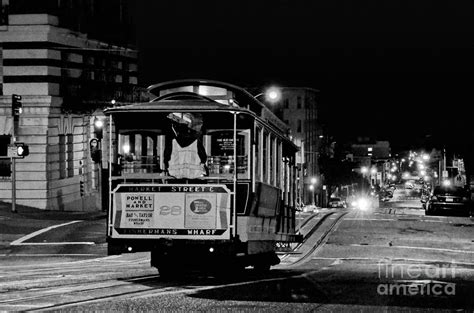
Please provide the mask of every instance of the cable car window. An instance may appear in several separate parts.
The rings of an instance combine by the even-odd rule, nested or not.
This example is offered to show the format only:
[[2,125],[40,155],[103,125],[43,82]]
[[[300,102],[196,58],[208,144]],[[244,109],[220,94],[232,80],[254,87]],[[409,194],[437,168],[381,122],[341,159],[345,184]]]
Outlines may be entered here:
[[274,180],[275,174],[275,140],[274,136],[270,136],[269,159],[268,157],[269,165],[269,174],[270,178],[269,183],[272,185],[276,184],[275,183],[275,178]]
[[160,172],[160,158],[158,154],[159,142],[159,135],[155,133],[145,133],[141,131],[127,131],[129,132],[119,134],[119,163],[122,169],[122,173],[155,173]]
[[268,152],[269,152],[267,147],[268,145],[268,138],[269,136],[267,132],[265,130],[263,133],[262,147],[263,157],[262,167],[263,177],[263,181],[267,183],[268,181],[268,160],[269,156]]
[[[213,177],[217,176],[222,178],[226,177],[230,179],[234,172],[234,147],[233,130],[208,130],[206,138],[207,142],[205,146],[210,147],[210,154],[208,158],[209,176]],[[237,130],[237,173],[240,178],[249,178],[249,166],[248,166],[250,151],[250,130]]]
[[256,180],[261,180],[261,172],[262,174],[261,168],[261,164],[262,158],[260,154],[261,152],[260,145],[261,137],[260,139],[262,130],[261,129],[257,127],[256,129],[255,138],[255,158],[254,162],[255,166],[255,170]]

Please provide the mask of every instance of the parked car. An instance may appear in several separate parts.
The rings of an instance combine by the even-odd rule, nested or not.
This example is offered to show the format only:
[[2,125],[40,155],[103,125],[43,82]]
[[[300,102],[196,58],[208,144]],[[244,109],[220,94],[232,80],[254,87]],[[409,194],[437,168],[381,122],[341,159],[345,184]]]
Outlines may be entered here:
[[331,208],[347,208],[347,206],[346,201],[341,199],[342,198],[335,197],[331,197],[328,202],[328,207]]
[[442,211],[451,211],[465,215],[473,215],[472,201],[471,200],[470,194],[465,188],[454,186],[436,186],[430,196],[422,195],[421,201],[425,210],[425,215],[433,215]]
[[411,189],[415,188],[415,184],[414,181],[409,181],[405,182],[405,188],[407,189]]

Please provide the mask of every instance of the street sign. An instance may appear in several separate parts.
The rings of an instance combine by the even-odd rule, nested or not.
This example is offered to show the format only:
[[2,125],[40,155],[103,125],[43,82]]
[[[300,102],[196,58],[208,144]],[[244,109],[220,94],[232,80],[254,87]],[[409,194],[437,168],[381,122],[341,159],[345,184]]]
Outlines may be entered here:
[[448,171],[444,170],[442,172],[442,177],[444,178],[448,178]]
[[7,156],[10,158],[18,158],[17,148],[16,145],[12,144],[9,144],[8,147]]

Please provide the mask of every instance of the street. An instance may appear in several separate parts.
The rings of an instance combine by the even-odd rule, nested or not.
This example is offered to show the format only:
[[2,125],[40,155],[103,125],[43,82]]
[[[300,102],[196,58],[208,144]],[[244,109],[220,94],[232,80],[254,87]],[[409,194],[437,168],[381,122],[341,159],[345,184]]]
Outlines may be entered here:
[[[172,281],[162,281],[156,269],[150,267],[150,254],[146,253],[106,256],[101,221],[89,222],[90,233],[87,238],[69,238],[58,234],[71,234],[69,227],[81,231],[80,222],[55,228],[55,235],[46,231],[24,242],[42,242],[35,245],[18,245],[0,257],[0,310],[14,311],[33,310],[72,310],[133,311],[178,310],[301,311],[404,311],[411,309],[431,311],[435,309],[474,309],[474,222],[469,217],[425,216],[420,203],[396,193],[393,201],[386,202],[374,211],[334,210],[323,209],[316,213],[301,213],[298,222],[306,241],[292,253],[280,254],[281,264],[272,268],[269,274],[258,274],[247,268],[245,276],[224,279],[197,273]],[[73,244],[59,245],[58,238]]]

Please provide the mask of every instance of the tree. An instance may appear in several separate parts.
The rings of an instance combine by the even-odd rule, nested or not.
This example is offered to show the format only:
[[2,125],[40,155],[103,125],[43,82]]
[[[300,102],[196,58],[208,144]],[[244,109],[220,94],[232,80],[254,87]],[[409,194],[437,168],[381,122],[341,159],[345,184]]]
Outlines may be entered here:
[[336,189],[338,187],[345,185],[350,185],[360,179],[358,175],[353,171],[354,163],[346,159],[343,149],[339,149],[335,142],[333,142],[326,147],[322,147],[319,159],[320,171],[325,180],[323,182],[326,186],[329,197]]

